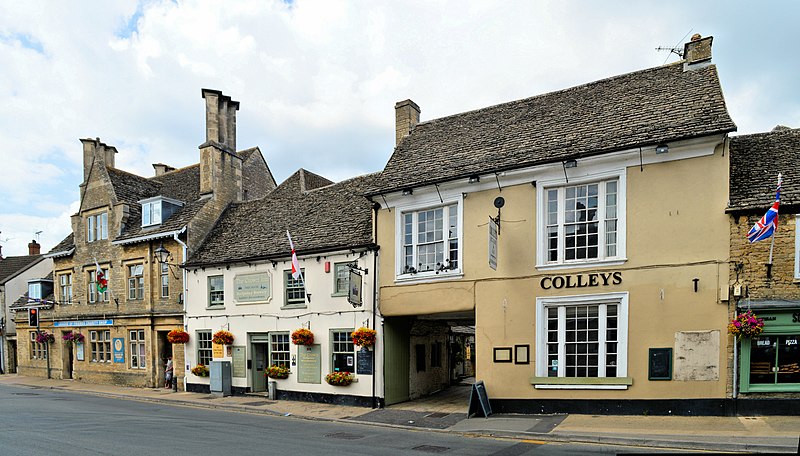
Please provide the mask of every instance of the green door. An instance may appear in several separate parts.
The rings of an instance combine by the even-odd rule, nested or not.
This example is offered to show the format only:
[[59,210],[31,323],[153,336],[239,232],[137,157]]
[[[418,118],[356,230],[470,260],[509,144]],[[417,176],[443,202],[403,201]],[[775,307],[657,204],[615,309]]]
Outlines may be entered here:
[[253,385],[252,392],[263,392],[267,390],[267,381],[265,373],[265,367],[267,366],[268,344],[264,343],[253,342],[251,352],[253,357],[252,364]]
[[384,328],[384,352],[385,404],[389,405],[409,400],[409,394],[410,358],[409,354],[410,346],[410,331],[413,318],[395,317],[393,318],[386,318]]

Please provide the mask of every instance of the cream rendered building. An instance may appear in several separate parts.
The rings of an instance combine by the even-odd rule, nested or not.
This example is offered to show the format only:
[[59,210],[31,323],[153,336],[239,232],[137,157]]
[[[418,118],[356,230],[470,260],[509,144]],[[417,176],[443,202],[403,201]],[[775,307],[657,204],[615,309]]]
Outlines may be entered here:
[[[686,44],[686,60],[539,96],[420,123],[418,106],[409,100],[396,104],[397,148],[369,196],[382,206],[377,218],[378,242],[381,246],[379,308],[385,318],[386,358],[386,402],[390,404],[431,392],[430,363],[419,361],[433,350],[413,339],[421,333],[448,335],[450,327],[467,322],[475,325],[476,379],[484,381],[495,412],[553,413],[557,412],[683,414],[727,414],[727,302],[729,235],[725,209],[728,199],[727,134],[736,128],[727,113],[715,67],[711,62],[711,37]],[[494,242],[492,227],[499,224]]]

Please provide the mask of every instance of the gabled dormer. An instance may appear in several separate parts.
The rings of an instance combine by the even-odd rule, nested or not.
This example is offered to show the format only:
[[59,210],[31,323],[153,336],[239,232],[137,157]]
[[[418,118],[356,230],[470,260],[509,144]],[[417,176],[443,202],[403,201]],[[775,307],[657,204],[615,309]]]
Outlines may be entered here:
[[184,203],[177,200],[161,196],[157,196],[138,201],[141,206],[141,219],[143,228],[151,226],[159,225],[165,221],[177,211]]
[[48,278],[40,278],[28,280],[28,296],[29,300],[42,300],[49,296],[53,293],[53,280]]

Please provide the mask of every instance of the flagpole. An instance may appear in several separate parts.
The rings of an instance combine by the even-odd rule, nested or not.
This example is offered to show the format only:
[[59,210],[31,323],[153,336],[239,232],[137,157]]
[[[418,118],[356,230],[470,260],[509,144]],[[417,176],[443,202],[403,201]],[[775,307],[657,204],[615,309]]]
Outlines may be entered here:
[[307,289],[304,280],[303,274],[296,257],[296,253],[292,239],[290,234],[287,229],[286,232],[290,245],[292,255],[292,259],[293,267],[296,261],[296,267],[299,277],[302,286],[304,291],[304,294],[308,302],[310,303],[310,296],[307,292]]

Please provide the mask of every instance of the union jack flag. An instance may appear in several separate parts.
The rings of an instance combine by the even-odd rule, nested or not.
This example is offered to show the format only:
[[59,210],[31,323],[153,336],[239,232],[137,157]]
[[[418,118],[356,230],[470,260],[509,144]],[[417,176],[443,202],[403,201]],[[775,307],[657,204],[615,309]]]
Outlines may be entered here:
[[782,182],[781,173],[778,176],[778,183],[776,193],[776,200],[767,212],[753,227],[747,234],[747,238],[751,243],[770,238],[776,231],[778,224],[778,214],[780,199],[781,182]]

